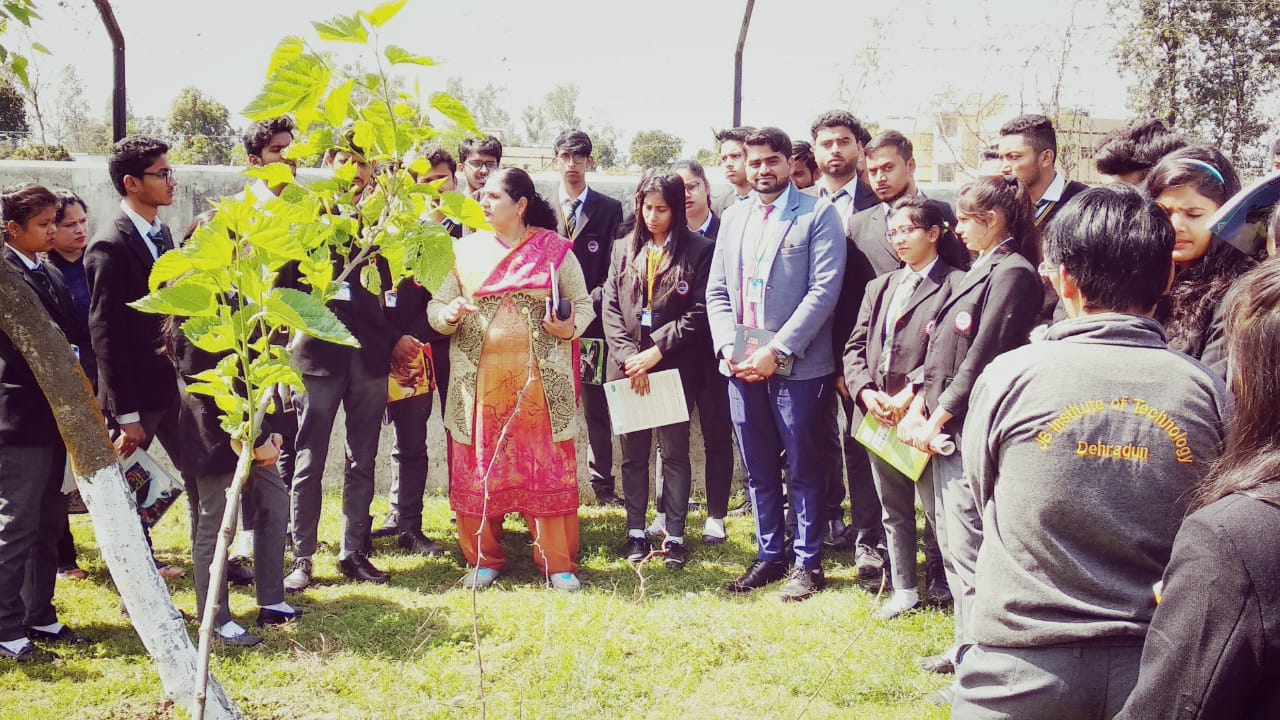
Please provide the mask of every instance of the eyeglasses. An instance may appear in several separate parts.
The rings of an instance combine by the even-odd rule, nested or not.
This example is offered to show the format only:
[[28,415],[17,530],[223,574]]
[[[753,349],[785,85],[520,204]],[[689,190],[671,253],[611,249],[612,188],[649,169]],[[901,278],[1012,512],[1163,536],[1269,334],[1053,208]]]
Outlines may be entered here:
[[1045,259],[1039,265],[1037,269],[1040,276],[1049,279],[1053,279],[1057,274],[1058,266],[1051,263],[1049,260]]
[[899,237],[905,237],[915,230],[925,229],[921,226],[916,226],[912,225],[899,228],[891,229],[886,232],[886,236],[889,240],[893,240]]
[[142,175],[160,178],[169,185],[177,185],[177,180],[176,173],[171,167],[163,170],[154,172],[144,171]]
[[699,181],[690,181],[685,183],[686,193],[690,193],[700,189],[702,185]]
[[498,162],[494,161],[467,160],[465,164],[473,170],[479,170],[484,169],[490,171],[496,170],[498,167]]
[[567,164],[578,164],[586,162],[590,157],[590,155],[577,153],[563,152],[556,157],[561,162]]

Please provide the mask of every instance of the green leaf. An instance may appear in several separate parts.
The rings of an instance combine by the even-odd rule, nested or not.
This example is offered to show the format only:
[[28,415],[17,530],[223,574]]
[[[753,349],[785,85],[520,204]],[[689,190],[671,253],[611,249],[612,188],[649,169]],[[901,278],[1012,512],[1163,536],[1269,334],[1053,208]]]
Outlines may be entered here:
[[[272,163],[267,165],[258,167],[251,167],[243,172],[248,177],[261,180],[271,187],[276,187],[296,183],[292,168],[283,163]],[[254,198],[260,203],[271,198]]]
[[266,75],[268,79],[275,75],[280,69],[298,59],[305,51],[305,46],[303,40],[296,36],[286,36],[279,42],[270,59]]
[[51,51],[41,44],[33,42],[31,45],[33,51],[41,53],[47,55],[52,55]]
[[436,65],[436,61],[429,57],[415,55],[404,49],[398,46],[390,45],[385,48],[385,55],[391,65],[412,64],[427,67],[431,67]]
[[453,122],[462,130],[476,135],[480,134],[475,121],[472,115],[462,102],[447,93],[440,92],[431,96],[430,107],[440,113]]
[[399,12],[408,0],[397,0],[382,4],[367,13],[360,13],[375,27],[381,27]]
[[486,220],[480,204],[471,197],[455,191],[450,191],[442,194],[439,209],[442,214],[474,229],[491,229]]
[[304,54],[281,66],[270,76],[257,96],[242,112],[252,120],[259,121],[298,112],[307,108],[314,108],[327,92],[331,74],[329,69],[318,57]]
[[422,226],[418,240],[418,246],[412,256],[412,273],[418,283],[433,293],[437,292],[455,263],[453,239],[443,226],[433,223]]
[[367,42],[368,38],[367,32],[359,14],[348,16],[337,16],[326,22],[311,22],[320,38],[327,41],[361,43]]
[[27,71],[28,61],[24,56],[15,53],[11,55],[10,69],[19,81],[22,87],[30,90],[30,84]]
[[381,277],[375,263],[367,263],[361,267],[360,274],[360,282],[367,290],[376,296],[381,296],[382,292],[381,281]]
[[345,346],[359,347],[358,341],[330,309],[313,296],[290,288],[276,288],[267,297],[266,306],[267,312],[279,323],[317,339]]
[[233,331],[228,322],[216,317],[197,317],[188,320],[182,324],[181,328],[184,334],[197,348],[212,354],[219,354],[232,351],[235,347]]
[[150,294],[128,304],[135,309],[152,314],[172,315],[182,317],[199,317],[216,316],[218,305],[213,291],[206,287],[191,283],[183,283],[158,289]]
[[346,117],[355,83],[354,79],[348,79],[345,83],[332,91],[326,100],[324,106],[325,119],[328,124],[336,127],[341,126]]
[[155,292],[166,283],[194,269],[191,262],[182,251],[174,251],[162,254],[153,264],[148,280],[150,292]]

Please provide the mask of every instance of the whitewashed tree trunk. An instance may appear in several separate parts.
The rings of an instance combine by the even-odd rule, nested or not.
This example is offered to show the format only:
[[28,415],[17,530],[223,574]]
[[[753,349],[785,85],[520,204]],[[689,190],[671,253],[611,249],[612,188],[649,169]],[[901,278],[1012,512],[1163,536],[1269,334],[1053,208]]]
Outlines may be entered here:
[[[65,339],[44,311],[40,300],[10,264],[0,262],[0,331],[8,336],[31,367],[53,411],[68,452],[79,489],[91,517],[102,556],[123,599],[133,625],[155,664],[166,695],[176,704],[189,709],[195,707],[197,655],[182,618],[155,567],[139,521],[136,506],[89,383]],[[205,717],[219,720],[242,717],[216,681],[209,677]]]

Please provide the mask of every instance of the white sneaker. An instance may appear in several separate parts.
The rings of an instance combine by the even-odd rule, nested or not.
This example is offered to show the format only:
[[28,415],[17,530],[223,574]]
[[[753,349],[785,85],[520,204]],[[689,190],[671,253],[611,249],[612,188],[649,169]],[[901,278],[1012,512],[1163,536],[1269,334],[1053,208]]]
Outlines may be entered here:
[[658,513],[655,518],[652,524],[648,527],[646,532],[650,535],[659,537],[663,537],[667,535],[666,521],[664,513]]
[[581,583],[575,574],[566,572],[551,575],[550,580],[551,586],[555,589],[564,592],[578,592],[581,588]]
[[724,519],[707,517],[702,535],[702,540],[704,544],[719,544],[725,542],[727,538],[727,534]]
[[919,607],[919,594],[917,589],[910,590],[895,590],[892,596],[873,616],[878,620],[892,620],[909,611]]
[[464,577],[462,581],[463,586],[468,589],[483,589],[492,585],[496,580],[500,574],[497,570],[486,568],[471,569]]

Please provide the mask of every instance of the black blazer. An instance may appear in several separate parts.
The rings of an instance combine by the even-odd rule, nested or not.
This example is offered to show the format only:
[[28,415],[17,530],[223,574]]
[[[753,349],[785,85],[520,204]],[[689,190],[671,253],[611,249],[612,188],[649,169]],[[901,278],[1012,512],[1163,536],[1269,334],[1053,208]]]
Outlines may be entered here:
[[630,251],[631,238],[619,239],[612,253],[612,266],[604,289],[603,326],[608,349],[607,377],[610,381],[624,378],[623,362],[632,355],[656,344],[664,356],[650,372],[678,368],[686,385],[699,376],[704,367],[715,362],[714,357],[706,353],[709,333],[706,314],[706,288],[714,246],[713,242],[699,234],[683,230],[667,241],[677,240],[677,250],[664,253],[655,278],[652,329],[641,327],[641,313],[646,304],[647,280],[647,248],[634,255]]
[[1043,232],[1053,218],[1067,202],[1085,190],[1089,189],[1089,186],[1074,180],[1069,180],[1065,185],[1063,193],[1059,200],[1051,205],[1043,216],[1038,219],[1035,224]]
[[[148,294],[148,278],[154,259],[143,238],[127,215],[120,211],[114,222],[102,227],[87,247],[84,260],[91,298],[89,328],[98,367],[98,395],[104,412],[116,417],[133,412],[166,410],[172,406],[177,396],[176,375],[165,353],[161,327],[163,317],[132,309],[128,304]],[[162,226],[163,235],[173,244],[168,226]]]
[[922,366],[911,377],[913,383],[922,385],[927,409],[931,412],[942,406],[954,416],[947,427],[952,434],[962,426],[973,385],[981,371],[998,355],[1028,343],[1041,302],[1041,280],[1036,269],[1022,256],[1002,246],[990,257],[962,276],[939,311]]
[[[62,442],[52,411],[29,365],[7,335],[0,333],[0,445],[61,446]],[[0,250],[5,262],[0,262],[0,272],[18,272],[40,300],[47,317],[56,324],[72,345],[88,346],[88,330],[76,312],[60,272],[47,262],[43,265],[54,289],[52,296],[35,281],[15,251],[6,245]]]
[[[292,355],[296,366],[302,374],[325,376],[349,372],[350,363],[360,359],[369,373],[386,375],[389,371],[391,350],[405,333],[394,327],[384,310],[383,299],[374,295],[362,284],[360,269],[356,268],[348,276],[351,300],[332,300],[326,305],[359,341],[361,347],[357,349],[303,336],[294,345]],[[295,261],[282,268],[277,282],[280,286],[311,292]],[[340,270],[342,259],[334,253],[335,276]]]
[[580,219],[571,238],[566,232],[564,210],[559,201],[558,190],[551,203],[556,212],[557,222],[556,232],[572,241],[574,254],[582,269],[586,285],[591,294],[596,317],[583,333],[585,337],[604,338],[601,317],[604,284],[609,272],[611,254],[614,240],[617,236],[623,218],[622,203],[594,189],[589,188]]
[[710,215],[710,221],[705,232],[701,234],[714,242],[717,238],[721,223],[718,215],[713,212]]
[[890,303],[903,278],[903,273],[886,274],[876,278],[868,285],[853,332],[844,350],[844,377],[851,396],[856,399],[861,391],[868,388],[894,395],[909,383],[908,375],[922,364],[928,344],[930,325],[954,288],[962,281],[964,274],[939,258],[912,294],[896,322],[889,367],[884,379],[878,371],[884,351],[884,326]]

